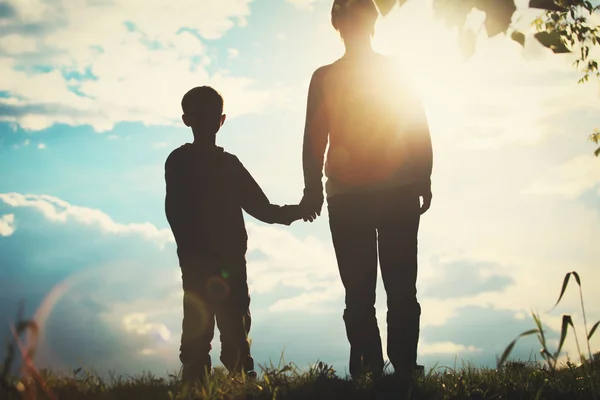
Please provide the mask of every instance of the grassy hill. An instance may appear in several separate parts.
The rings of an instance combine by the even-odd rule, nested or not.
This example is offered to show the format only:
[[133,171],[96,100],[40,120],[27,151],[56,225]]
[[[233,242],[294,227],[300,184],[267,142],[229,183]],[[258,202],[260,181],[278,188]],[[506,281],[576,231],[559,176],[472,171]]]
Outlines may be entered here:
[[466,366],[459,370],[431,370],[411,384],[404,384],[387,374],[380,382],[373,382],[369,377],[356,381],[338,376],[330,366],[320,363],[303,372],[293,364],[275,367],[262,367],[257,380],[228,377],[222,369],[217,368],[214,375],[204,384],[186,391],[175,374],[168,379],[155,378],[148,374],[126,379],[114,378],[109,382],[102,381],[94,372],[77,370],[69,375],[58,376],[47,370],[40,371],[39,382],[27,386],[15,378],[9,378],[0,394],[1,399],[100,399],[104,400],[131,399],[301,399],[492,399],[598,399],[600,384],[600,357],[597,353],[594,364],[588,363],[584,369],[569,363],[555,370],[543,366],[520,362],[509,362],[499,370],[474,368]]

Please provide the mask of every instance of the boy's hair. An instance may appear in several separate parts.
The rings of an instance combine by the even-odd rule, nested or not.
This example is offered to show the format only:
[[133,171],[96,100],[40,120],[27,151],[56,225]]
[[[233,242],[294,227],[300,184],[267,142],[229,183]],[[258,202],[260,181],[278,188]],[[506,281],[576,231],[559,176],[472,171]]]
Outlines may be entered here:
[[375,23],[379,15],[379,12],[373,0],[334,0],[331,12],[331,20],[333,27],[337,30],[339,30],[339,26],[338,21],[343,18],[359,11],[365,12],[365,15],[371,18],[372,20],[368,20],[369,25],[372,22],[374,28]]
[[191,89],[182,97],[181,105],[183,113],[188,116],[210,124],[220,120],[223,113],[224,101],[222,95],[217,91],[211,87],[207,86],[199,86]]

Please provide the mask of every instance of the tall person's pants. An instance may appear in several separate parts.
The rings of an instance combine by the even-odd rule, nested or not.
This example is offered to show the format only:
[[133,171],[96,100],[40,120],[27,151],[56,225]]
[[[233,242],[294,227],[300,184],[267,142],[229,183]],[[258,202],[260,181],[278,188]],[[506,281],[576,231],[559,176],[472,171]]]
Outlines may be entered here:
[[351,375],[355,376],[367,371],[380,373],[384,365],[381,340],[375,311],[377,268],[378,254],[382,277],[387,297],[387,326],[388,330],[387,349],[389,360],[397,373],[410,373],[416,366],[421,308],[416,296],[417,264],[417,239],[420,217],[420,197],[410,188],[398,188],[391,190],[336,195],[327,200],[331,233],[341,278],[346,291],[345,302],[346,306],[343,316],[351,349],[349,366]]

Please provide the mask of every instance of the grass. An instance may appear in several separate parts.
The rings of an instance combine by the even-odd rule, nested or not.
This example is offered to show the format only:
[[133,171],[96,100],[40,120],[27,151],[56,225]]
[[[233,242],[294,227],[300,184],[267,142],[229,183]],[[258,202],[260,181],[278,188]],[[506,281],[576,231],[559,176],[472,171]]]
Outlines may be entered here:
[[594,395],[590,379],[595,380],[596,386],[600,385],[600,374],[596,371],[592,377],[586,376],[583,368],[570,364],[555,370],[542,366],[536,366],[521,362],[509,362],[501,369],[474,368],[465,366],[459,370],[446,369],[432,370],[424,377],[418,379],[410,387],[402,384],[391,375],[384,376],[377,384],[366,377],[362,380],[354,381],[336,375],[335,371],[328,366],[320,363],[306,371],[302,371],[292,364],[274,367],[261,367],[262,373],[256,381],[229,378],[222,369],[216,369],[214,375],[203,385],[193,388],[186,396],[177,376],[173,375],[168,379],[156,378],[149,374],[128,378],[115,378],[103,382],[93,371],[75,371],[71,374],[59,376],[45,370],[39,372],[46,386],[45,390],[39,385],[28,395],[24,390],[24,385],[18,385],[16,379],[12,383],[15,389],[2,398],[7,400],[18,399],[164,399],[171,400],[188,398],[201,399],[390,399],[583,399],[592,399]]
[[[339,376],[331,366],[319,362],[304,371],[293,363],[285,363],[282,359],[278,365],[259,365],[260,373],[255,381],[243,377],[230,377],[220,368],[202,384],[190,389],[182,386],[179,374],[171,374],[168,379],[154,377],[150,374],[124,378],[111,376],[110,380],[103,380],[97,373],[79,368],[68,374],[59,375],[49,370],[38,370],[33,363],[37,330],[35,321],[23,320],[20,310],[16,320],[21,322],[15,327],[11,327],[12,337],[8,344],[7,356],[0,372],[0,400],[83,399],[113,400],[122,399],[270,399],[422,399],[426,400],[475,399],[497,400],[504,399],[598,399],[600,384],[600,352],[593,354],[589,342],[600,323],[596,322],[589,331],[585,312],[581,280],[577,272],[569,272],[564,279],[556,307],[564,296],[571,276],[577,281],[583,314],[588,356],[582,354],[576,335],[575,339],[580,356],[577,364],[570,361],[559,363],[559,357],[570,328],[575,333],[575,325],[570,315],[564,315],[559,343],[555,351],[550,351],[539,315],[533,314],[535,328],[524,332],[509,344],[498,360],[496,368],[476,368],[468,364],[460,368],[434,367],[425,375],[410,383],[402,382],[389,373],[376,382],[368,376],[355,380]],[[519,338],[536,334],[541,346],[542,362],[508,361],[510,354]],[[19,377],[11,374],[16,347],[23,359]],[[32,338],[25,347],[20,341],[20,336],[28,331]]]

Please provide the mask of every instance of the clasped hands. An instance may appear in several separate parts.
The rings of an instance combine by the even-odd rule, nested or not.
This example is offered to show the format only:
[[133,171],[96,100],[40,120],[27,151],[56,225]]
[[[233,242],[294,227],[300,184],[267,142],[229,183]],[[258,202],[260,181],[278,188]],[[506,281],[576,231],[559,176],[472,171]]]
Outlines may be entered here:
[[306,221],[313,222],[321,213],[322,207],[324,202],[324,198],[322,189],[312,191],[305,188],[303,197],[299,205],[303,221],[308,222]]

